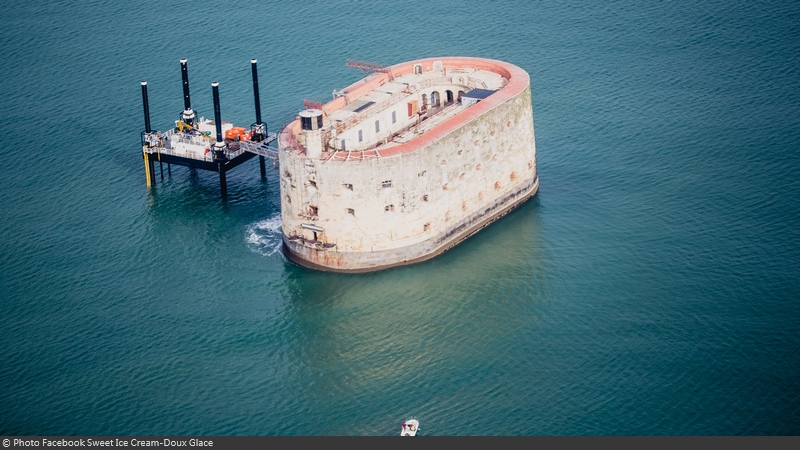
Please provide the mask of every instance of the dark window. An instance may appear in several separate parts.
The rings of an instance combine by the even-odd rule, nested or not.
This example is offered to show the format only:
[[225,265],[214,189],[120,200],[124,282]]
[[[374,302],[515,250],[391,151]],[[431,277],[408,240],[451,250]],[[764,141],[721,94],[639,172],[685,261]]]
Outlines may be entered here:
[[347,214],[354,216],[354,209],[350,208],[347,208],[346,210]]
[[352,191],[353,189],[353,185],[348,183],[343,184],[344,188]]
[[387,180],[382,182],[382,186],[383,188],[387,188],[392,187],[392,182],[391,180]]
[[363,140],[363,135],[362,130],[359,130],[358,133],[358,138],[359,142],[362,142]]
[[385,211],[388,212],[393,212],[394,210],[394,205],[388,205],[386,206],[385,207]]
[[375,123],[375,131],[376,133],[380,131],[380,124],[379,120],[376,120]]
[[393,111],[392,114],[392,123],[396,123],[396,111]]

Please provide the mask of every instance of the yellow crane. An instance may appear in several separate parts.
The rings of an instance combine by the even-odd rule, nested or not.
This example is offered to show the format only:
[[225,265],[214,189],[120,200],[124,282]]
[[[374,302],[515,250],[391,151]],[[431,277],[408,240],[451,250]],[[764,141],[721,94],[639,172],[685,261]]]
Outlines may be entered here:
[[185,122],[181,121],[176,121],[176,128],[179,133],[185,133],[185,132],[193,130],[193,127],[189,124]]

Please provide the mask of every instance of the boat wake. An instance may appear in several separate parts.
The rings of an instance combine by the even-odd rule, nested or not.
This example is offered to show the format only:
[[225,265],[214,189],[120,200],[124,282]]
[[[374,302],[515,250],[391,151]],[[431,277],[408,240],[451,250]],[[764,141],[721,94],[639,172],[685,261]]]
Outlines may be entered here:
[[280,213],[269,218],[247,226],[246,241],[251,250],[264,256],[271,256],[276,254],[281,254],[282,239],[281,218]]

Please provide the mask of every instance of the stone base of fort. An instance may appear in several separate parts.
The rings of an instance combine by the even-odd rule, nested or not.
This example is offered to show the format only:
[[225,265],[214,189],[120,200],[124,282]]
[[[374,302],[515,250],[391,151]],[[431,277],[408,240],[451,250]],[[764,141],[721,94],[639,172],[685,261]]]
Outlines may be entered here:
[[317,270],[347,273],[359,273],[375,271],[421,262],[432,258],[453,247],[511,211],[535,195],[540,184],[537,177],[524,185],[477,211],[452,227],[439,234],[421,242],[398,248],[378,251],[356,252],[337,252],[335,247],[327,249],[311,247],[290,239],[283,234],[284,253],[290,260],[302,266]]

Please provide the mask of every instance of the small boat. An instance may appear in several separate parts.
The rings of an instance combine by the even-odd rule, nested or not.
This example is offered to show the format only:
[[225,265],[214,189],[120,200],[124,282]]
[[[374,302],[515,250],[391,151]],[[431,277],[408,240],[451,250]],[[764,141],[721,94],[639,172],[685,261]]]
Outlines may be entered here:
[[410,419],[402,422],[401,436],[415,436],[419,429],[419,421],[416,419]]

